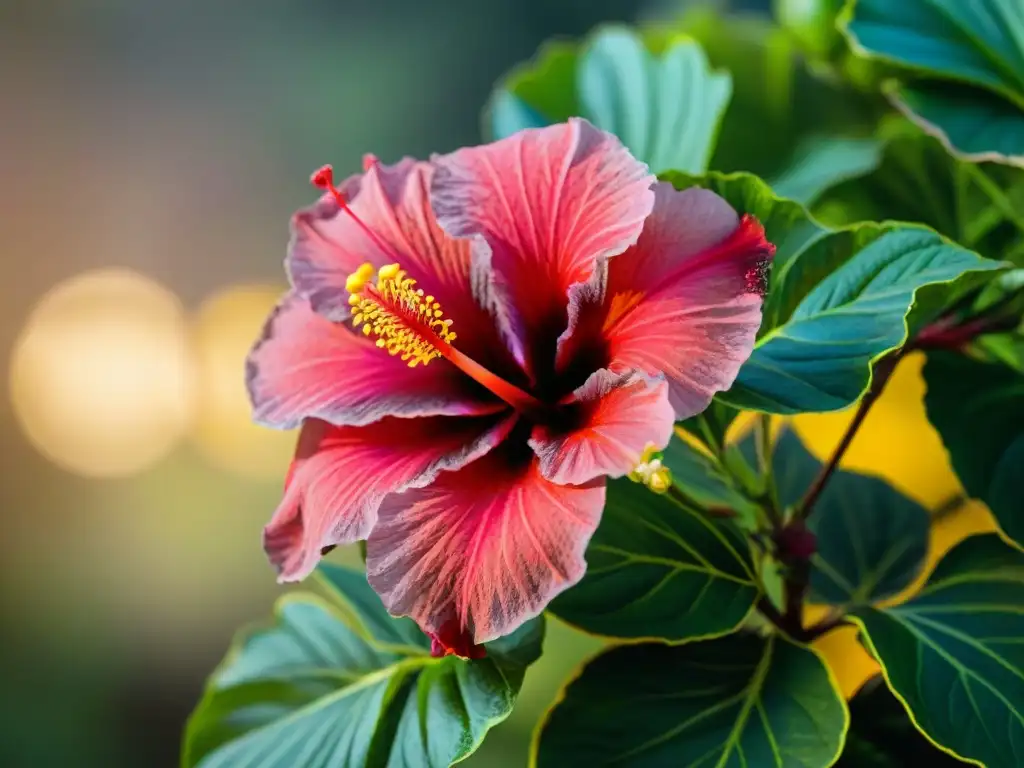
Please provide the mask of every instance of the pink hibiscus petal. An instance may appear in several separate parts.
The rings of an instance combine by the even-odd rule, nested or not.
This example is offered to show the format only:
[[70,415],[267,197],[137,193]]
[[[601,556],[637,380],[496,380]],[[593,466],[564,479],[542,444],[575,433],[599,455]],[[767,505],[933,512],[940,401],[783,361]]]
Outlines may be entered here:
[[603,475],[620,478],[634,469],[648,445],[653,444],[660,450],[667,445],[671,437],[675,418],[668,397],[668,384],[663,380],[653,380],[635,373],[613,374],[607,370],[598,370],[571,397],[571,403],[577,404],[575,412],[570,413],[571,423],[561,427],[539,425],[535,427],[529,442],[539,459],[540,472],[549,480],[560,485],[581,484]]
[[565,329],[567,293],[571,285],[589,280],[598,259],[618,254],[636,241],[653,204],[652,181],[645,165],[633,158],[617,138],[576,117],[566,123],[522,131],[496,142],[432,158],[437,167],[430,196],[440,225],[451,235],[474,241],[474,257],[492,280],[487,297],[515,354],[534,378],[552,365],[555,339]]
[[679,192],[665,182],[655,185],[656,204],[636,245],[607,263],[607,283],[603,289],[594,282],[574,292],[569,329],[559,341],[558,368],[565,371],[583,360],[597,359],[615,372],[636,370],[651,374],[664,373],[669,382],[669,399],[679,420],[704,410],[715,393],[728,389],[751,352],[761,320],[761,308],[774,247],[765,240],[763,228],[753,217],[740,218],[727,202],[713,192],[696,187]]
[[302,580],[314,569],[324,549],[366,538],[372,530],[381,501],[389,493],[428,484],[443,471],[456,469],[489,451],[502,440],[511,427],[513,419],[490,416],[470,418],[433,417],[416,419],[388,418],[364,427],[336,427],[318,419],[306,420],[300,433],[295,458],[289,471],[284,496],[264,533],[264,549],[279,573],[279,582]]
[[577,487],[558,486],[544,478],[525,444],[510,442],[457,472],[445,473],[428,487],[387,497],[379,511],[378,521],[367,542],[367,570],[369,581],[393,615],[409,615],[432,636],[467,634],[477,645],[507,634],[540,613],[555,596],[580,580],[585,572],[584,550],[599,521],[605,498],[603,480]]
[[375,346],[373,341],[314,312],[305,299],[289,293],[273,312],[246,363],[246,379],[255,420],[270,427],[288,429],[298,426],[304,418],[320,418],[337,425],[363,425],[387,416],[467,415],[493,413],[505,407],[491,395],[444,359],[414,369]]
[[296,291],[307,298],[315,311],[333,320],[344,321],[350,317],[349,293],[345,288],[346,278],[367,261],[376,267],[398,262],[427,294],[435,296],[456,329],[461,350],[489,367],[505,370],[514,369],[516,364],[505,351],[491,315],[474,293],[474,286],[483,291],[487,281],[472,275],[470,243],[447,236],[439,227],[430,206],[429,192],[434,171],[433,165],[407,158],[390,167],[367,155],[364,175],[349,178],[340,189],[352,212],[366,228],[341,209],[330,194],[293,217],[292,241],[286,265]]

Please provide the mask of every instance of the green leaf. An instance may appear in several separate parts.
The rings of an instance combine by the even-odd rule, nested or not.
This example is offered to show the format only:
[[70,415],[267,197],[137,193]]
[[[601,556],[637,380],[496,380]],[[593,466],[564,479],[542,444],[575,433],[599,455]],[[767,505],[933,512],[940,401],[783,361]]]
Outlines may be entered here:
[[[578,56],[578,44],[562,41],[550,41],[541,47],[534,61],[522,64],[510,73],[505,80],[503,88],[500,84],[495,94],[506,93],[516,99],[547,124],[546,118],[556,122],[562,121],[571,116],[581,115],[576,89],[576,76]],[[490,129],[494,139],[509,135],[519,129],[513,124],[494,122]],[[498,116],[491,115],[494,121],[500,120]]]
[[727,431],[740,412],[716,399],[704,411],[697,415],[678,423],[677,426],[705,444],[712,454],[720,455],[725,445]]
[[[735,408],[786,414],[838,410],[855,402],[868,386],[872,361],[903,344],[909,332],[940,310],[959,289],[957,281],[974,272],[1001,270],[1004,266],[947,242],[933,232],[909,225],[866,223],[837,231],[828,231],[795,202],[778,197],[762,180],[748,174],[711,173],[701,178],[675,172],[660,175],[679,189],[698,185],[718,193],[740,212],[755,215],[764,226],[767,238],[777,246],[757,345],[731,389],[716,399]],[[927,311],[910,314],[916,298]]]
[[470,661],[452,657],[437,660],[429,655],[429,642],[411,620],[390,618],[361,573],[322,564],[318,572],[330,589],[329,601],[308,593],[287,595],[277,603],[274,626],[241,635],[214,676],[186,728],[182,765],[188,767],[312,768],[344,765],[445,767],[475,751],[488,730],[510,714],[527,666],[540,655],[543,620],[532,621],[512,635],[487,645],[487,658]]
[[796,191],[806,195],[840,182],[870,161],[868,152],[830,150],[829,161],[808,169],[805,155],[816,137],[844,140],[870,137],[877,115],[872,103],[858,94],[811,77],[800,63],[796,50],[784,32],[758,16],[721,16],[706,8],[696,8],[672,25],[651,26],[638,34],[607,26],[580,46],[563,42],[547,43],[533,61],[516,69],[500,84],[485,115],[486,132],[497,138],[521,129],[580,115],[619,135],[630,149],[657,172],[673,169],[700,174],[709,166],[723,170],[749,170],[770,178],[783,177],[793,163],[803,164]]
[[903,702],[919,728],[935,742],[961,757],[988,766],[1017,766],[1024,760],[1024,607],[1024,553],[1007,545],[994,533],[965,539],[944,557],[920,593],[912,601],[884,610],[862,607],[853,616],[862,629],[870,651],[880,660],[889,686]]
[[[707,169],[719,123],[731,95],[731,76],[711,69],[699,44],[689,39],[677,38],[659,55],[652,54],[641,37],[624,27],[605,27],[584,43],[579,53],[563,45],[545,50],[532,69],[512,74],[495,95],[490,112],[491,133],[500,138],[527,127],[565,120],[575,114],[586,118],[599,127],[617,135],[637,158],[647,163],[656,172],[675,168],[697,173]],[[562,89],[568,90],[562,98],[556,94]]]
[[[951,283],[966,272],[999,269],[1003,266],[942,240],[938,235],[922,228],[866,225],[858,229],[841,231],[813,245],[790,270],[782,288],[773,282],[771,292],[780,292],[775,315],[766,321],[781,323],[763,332],[732,388],[720,398],[737,407],[784,414],[838,410],[856,401],[869,385],[873,361],[904,344],[908,334],[907,318],[919,289],[928,285]],[[825,271],[825,264],[842,263],[801,298],[787,318],[788,307],[812,280]]]
[[641,768],[668,766],[774,766],[822,768],[832,765],[841,751],[848,722],[847,707],[835,689],[825,664],[811,649],[794,644],[779,635],[738,634],[719,639],[676,646],[656,644],[628,645],[608,650],[591,661],[567,687],[535,737],[534,756],[538,768],[571,768],[575,766],[620,765]]
[[836,768],[864,768],[869,765],[878,768],[906,768],[910,766],[925,766],[929,768],[952,768],[966,764],[940,750],[915,728],[905,709],[886,686],[882,677],[878,676],[867,682],[849,703],[850,725],[845,748]]
[[[681,33],[693,37],[701,43],[713,67],[725,69],[733,75],[734,93],[725,116],[710,167],[720,171],[747,171],[769,179],[779,178],[795,163],[799,163],[803,148],[812,137],[865,138],[872,134],[879,112],[875,99],[857,92],[838,81],[829,82],[810,75],[790,35],[761,14],[720,14],[710,8],[697,5],[661,34],[666,37]],[[658,33],[652,30],[647,36],[651,43]]]
[[700,45],[692,40],[678,39],[657,58],[648,51],[642,40],[628,30],[612,28],[599,33],[584,50],[578,70],[578,90],[585,114],[598,126],[618,135],[635,156],[648,164],[654,172],[673,169],[699,174],[707,169],[721,117],[731,97],[732,83],[728,73],[712,71]]
[[1015,248],[1024,248],[1024,169],[991,164],[979,165],[961,161],[949,155],[939,142],[905,121],[897,119],[886,122],[879,130],[879,139],[884,145],[880,165],[869,174],[833,187],[821,196],[811,208],[814,217],[828,226],[843,226],[864,221],[894,220],[919,222],[986,257],[997,259],[1009,259]]
[[[866,220],[880,221],[889,219],[920,222],[965,245],[978,248],[987,243],[986,236],[1004,222],[1012,222],[1000,239],[992,242],[994,252],[984,254],[996,258],[1004,255],[994,249],[1005,245],[1008,235],[1019,234],[1010,217],[1019,217],[1015,209],[1024,199],[1024,171],[1004,166],[992,165],[976,166],[950,156],[939,141],[902,119],[894,118],[883,122],[877,136],[884,146],[880,163],[874,171],[856,180],[838,185],[827,192],[811,208],[815,216],[831,225],[839,226]],[[993,195],[1006,195],[1007,200],[999,206]]]
[[995,94],[979,89],[947,83],[924,83],[887,88],[887,96],[896,107],[925,131],[939,139],[950,152],[963,159],[971,162],[994,161],[1024,167],[1024,110]]
[[863,55],[905,68],[909,77],[921,76],[929,80],[923,84],[913,83],[893,94],[897,105],[912,113],[918,121],[944,136],[953,147],[974,159],[994,159],[1024,166],[1024,6],[1017,0],[903,0],[851,0],[843,22],[854,49]]
[[807,205],[811,204],[829,189],[851,179],[859,178],[874,170],[881,162],[882,144],[877,138],[848,138],[825,136],[814,136],[804,141],[798,149],[790,166],[769,182],[778,195]]
[[836,26],[837,16],[843,5],[843,0],[773,0],[772,4],[773,14],[779,25],[796,38],[804,52],[814,58],[828,58],[842,40]]
[[1024,333],[1017,331],[1012,333],[985,335],[976,340],[972,346],[974,351],[987,361],[997,362],[1015,371],[1020,374],[1024,374]]
[[[910,585],[920,572],[927,552],[930,520],[928,511],[878,478],[837,469],[828,480],[809,520],[809,527],[816,534],[818,550],[812,559],[811,590],[813,601],[838,605],[857,605],[877,602],[900,592]],[[794,431],[786,430],[779,436],[773,454],[773,468],[782,505],[792,505],[801,500],[823,466],[803,445]]]
[[1001,316],[1010,315],[1019,319],[1024,315],[1024,269],[1014,269],[1002,273],[987,283],[983,289],[979,291],[973,303],[972,309],[974,313],[984,312],[989,313],[998,312]]
[[663,462],[671,470],[674,484],[680,488],[687,496],[695,500],[705,507],[723,507],[731,509],[748,507],[750,503],[718,460],[703,453],[676,434],[663,451]]
[[936,427],[949,454],[955,471],[967,492],[988,505],[1005,533],[1019,543],[1024,543],[1024,494],[1021,490],[1021,469],[1024,465],[1024,374],[998,363],[983,363],[954,353],[937,351],[929,354],[924,369],[926,388],[925,404],[929,421]]
[[655,495],[644,486],[624,479],[609,480],[606,505],[602,520],[586,551],[587,571],[581,582],[554,600],[549,609],[560,618],[591,633],[618,638],[660,638],[675,642],[720,635],[734,630],[748,615],[759,595],[745,538],[734,525],[681,507],[665,495]]

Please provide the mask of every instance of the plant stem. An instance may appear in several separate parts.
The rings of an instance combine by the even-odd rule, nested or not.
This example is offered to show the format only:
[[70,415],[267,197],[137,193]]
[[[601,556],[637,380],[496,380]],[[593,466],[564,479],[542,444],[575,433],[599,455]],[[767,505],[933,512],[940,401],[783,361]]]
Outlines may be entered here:
[[794,629],[799,635],[803,635],[803,608],[810,577],[810,560],[804,559],[789,563],[784,582],[784,610],[783,619],[786,625]]
[[[806,532],[806,522],[831,477],[838,467],[875,402],[879,399],[901,359],[908,353],[917,349],[939,346],[950,340],[953,333],[959,332],[953,340],[961,344],[1000,325],[999,319],[981,317],[954,324],[947,319],[941,319],[921,332],[920,336],[875,364],[872,382],[858,405],[857,410],[831,456],[811,484],[788,523],[772,517],[772,526],[776,533]],[[765,597],[757,605],[762,614],[778,628],[800,642],[810,642],[846,621],[842,615],[832,615],[808,628],[803,628],[803,609],[810,578],[810,557],[784,548],[777,553],[784,568],[784,606],[781,612]],[[933,521],[959,511],[969,499],[959,492],[940,504],[933,514]],[[768,421],[763,416],[759,424],[759,456],[764,470],[765,456],[770,461],[770,439],[765,436],[768,431]]]
[[787,626],[786,620],[767,596],[762,596],[757,603],[757,610],[774,625],[792,635],[794,635],[791,627]]
[[796,519],[806,520],[813,510],[814,505],[823,491],[829,479],[835,471],[875,402],[878,400],[902,356],[902,352],[897,352],[881,360],[876,364],[873,378],[870,387],[863,397],[854,416],[829,460],[819,473],[797,508],[795,514]]
[[779,551],[780,561],[784,567],[784,607],[781,615],[772,605],[770,612],[761,607],[762,613],[780,629],[801,642],[807,642],[828,630],[832,626],[817,626],[804,630],[803,625],[803,610],[810,579],[810,555],[801,551],[802,547],[791,549],[792,540],[784,534],[808,535],[806,521],[829,480],[836,470],[871,408],[880,396],[903,354],[899,351],[881,360],[876,364],[871,385],[863,397],[854,416],[827,463],[823,467],[798,505],[790,521],[782,525],[775,525],[776,533],[783,536],[775,541],[788,541]]
[[939,504],[932,513],[932,523],[954,514],[959,511],[969,502],[969,498],[963,493],[954,493]]
[[833,629],[846,623],[846,618],[841,612],[833,612],[815,624],[803,630],[804,642],[810,642],[828,633]]

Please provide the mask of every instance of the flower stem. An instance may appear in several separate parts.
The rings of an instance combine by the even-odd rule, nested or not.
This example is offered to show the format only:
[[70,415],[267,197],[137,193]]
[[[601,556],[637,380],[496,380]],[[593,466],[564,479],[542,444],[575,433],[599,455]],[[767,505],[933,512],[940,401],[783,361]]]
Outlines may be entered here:
[[828,461],[822,468],[794,512],[792,519],[781,524],[774,523],[779,559],[784,568],[784,605],[781,613],[764,598],[758,606],[764,616],[781,630],[800,642],[809,642],[843,621],[841,617],[829,625],[821,624],[807,629],[803,628],[803,611],[810,580],[811,567],[810,558],[814,546],[806,547],[806,536],[812,536],[807,529],[806,522],[829,480],[836,470],[872,407],[882,393],[903,354],[900,350],[879,361],[875,367],[872,382],[862,399],[854,416]]
[[882,359],[876,364],[873,378],[870,387],[862,398],[855,414],[829,460],[821,470],[797,507],[795,514],[796,519],[806,520],[813,511],[814,506],[851,444],[858,431],[863,424],[874,403],[878,400],[902,356],[902,352],[896,352]]

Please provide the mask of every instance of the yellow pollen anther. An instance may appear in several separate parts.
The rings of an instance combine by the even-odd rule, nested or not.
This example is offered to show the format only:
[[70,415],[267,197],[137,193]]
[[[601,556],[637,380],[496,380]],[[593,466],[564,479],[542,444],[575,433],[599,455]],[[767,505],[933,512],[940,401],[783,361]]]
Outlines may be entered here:
[[662,494],[668,491],[672,484],[672,475],[670,469],[662,463],[660,452],[653,444],[649,444],[645,449],[638,464],[628,476],[632,481],[644,484],[654,493]]
[[451,320],[444,319],[444,314],[435,298],[425,294],[398,264],[385,265],[376,271],[376,282],[372,281],[374,269],[368,262],[347,277],[346,284],[353,315],[353,325],[360,328],[366,336],[377,336],[375,344],[393,356],[398,356],[412,368],[442,356],[437,346],[453,342],[457,335],[450,331]]
[[[372,265],[368,263],[363,263],[358,270],[347,277],[346,284],[346,290],[351,294],[358,294],[366,284],[372,277],[374,273]],[[354,304],[351,295],[348,303]]]

